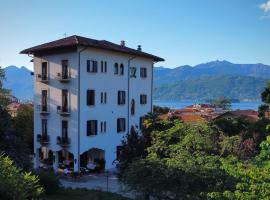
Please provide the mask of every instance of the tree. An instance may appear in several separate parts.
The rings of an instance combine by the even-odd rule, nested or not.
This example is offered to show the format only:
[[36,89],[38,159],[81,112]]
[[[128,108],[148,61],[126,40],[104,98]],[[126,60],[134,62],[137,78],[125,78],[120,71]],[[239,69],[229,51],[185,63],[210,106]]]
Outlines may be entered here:
[[223,96],[221,97],[220,97],[217,99],[211,101],[211,105],[215,106],[213,107],[218,107],[223,109],[225,110],[229,110],[231,107],[231,103],[230,99],[227,98]]
[[0,107],[0,152],[3,152],[13,160],[16,166],[21,168],[24,169],[30,169],[31,167],[30,153],[29,150],[24,142],[21,138],[20,133],[16,132],[14,129],[11,117],[8,113],[4,108]]
[[270,105],[270,80],[269,82],[268,80],[267,85],[264,91],[262,92],[261,97],[263,103],[259,108],[259,117],[264,118],[265,118],[267,112],[268,113],[269,113]]
[[123,140],[122,139],[121,151],[117,159],[118,162],[117,167],[119,170],[121,176],[121,174],[127,167],[127,166],[135,160],[137,159],[144,158],[146,155],[146,144],[144,139],[139,133],[135,131],[134,127],[132,127],[130,133],[129,132]]
[[0,90],[3,86],[3,82],[5,79],[5,73],[4,69],[0,66]]
[[3,155],[3,154],[1,155],[0,156],[0,199],[11,200],[21,200],[34,199],[38,199],[43,192],[43,188],[39,185],[39,180],[37,176],[30,174],[32,173],[23,172],[20,170],[15,166],[10,158]]
[[33,109],[32,105],[28,104],[22,104],[19,108],[17,112],[17,116],[14,119],[14,127],[15,131],[19,133],[31,152],[33,152],[34,131],[33,126]]
[[152,134],[152,144],[147,150],[148,154],[146,158],[135,161],[130,164],[123,173],[122,181],[131,189],[143,194],[147,198],[150,196],[156,199],[201,199],[205,197],[209,191],[224,191],[230,189],[234,186],[235,180],[226,174],[224,170],[220,168],[221,164],[219,160],[219,154],[217,146],[215,142],[216,134],[207,124],[200,123],[196,124],[189,124],[178,122],[174,122],[174,126],[163,131],[158,131],[154,134]]

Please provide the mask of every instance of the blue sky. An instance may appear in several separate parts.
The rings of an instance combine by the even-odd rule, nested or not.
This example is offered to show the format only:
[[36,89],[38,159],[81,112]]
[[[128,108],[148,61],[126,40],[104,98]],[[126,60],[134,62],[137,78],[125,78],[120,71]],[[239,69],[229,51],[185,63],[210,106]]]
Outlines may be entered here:
[[19,51],[26,48],[63,37],[65,32],[68,36],[75,34],[96,39],[105,39],[117,43],[124,39],[127,46],[134,48],[140,43],[144,51],[166,58],[166,62],[158,63],[157,66],[175,67],[186,64],[193,65],[214,60],[227,60],[237,63],[259,63],[270,64],[270,0],[246,0],[146,0],[116,0],[112,1],[106,0],[48,0],[44,1],[38,0],[0,0],[0,66],[5,67],[9,65],[25,66],[31,69],[33,64],[29,63],[30,58],[26,55],[20,55]]

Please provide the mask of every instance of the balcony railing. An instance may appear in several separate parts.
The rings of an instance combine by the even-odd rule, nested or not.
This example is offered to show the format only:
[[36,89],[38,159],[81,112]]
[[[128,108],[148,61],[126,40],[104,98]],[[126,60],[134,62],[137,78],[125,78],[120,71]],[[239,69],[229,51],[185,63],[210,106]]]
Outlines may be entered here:
[[66,73],[60,72],[61,73],[57,73],[57,80],[59,80],[61,82],[66,83],[70,81],[71,75],[70,73]]
[[57,139],[57,144],[63,147],[66,147],[70,146],[70,139],[68,137],[64,137],[58,136]]
[[37,136],[37,140],[41,145],[45,145],[49,143],[49,136],[44,134],[38,134]]
[[49,79],[48,74],[37,74],[36,77],[37,81],[43,82],[44,83],[48,83],[49,81]]
[[63,116],[65,116],[70,115],[70,111],[69,107],[63,106],[57,106],[57,113]]
[[41,115],[48,115],[50,113],[49,110],[48,105],[38,105],[38,107],[37,107],[40,112]]

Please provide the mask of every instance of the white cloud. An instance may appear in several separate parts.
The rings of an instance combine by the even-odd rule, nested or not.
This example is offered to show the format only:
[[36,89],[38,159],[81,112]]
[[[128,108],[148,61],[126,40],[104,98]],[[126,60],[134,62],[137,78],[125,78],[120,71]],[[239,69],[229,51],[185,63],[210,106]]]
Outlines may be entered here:
[[268,1],[260,5],[260,8],[266,13],[270,13],[270,0],[266,0]]

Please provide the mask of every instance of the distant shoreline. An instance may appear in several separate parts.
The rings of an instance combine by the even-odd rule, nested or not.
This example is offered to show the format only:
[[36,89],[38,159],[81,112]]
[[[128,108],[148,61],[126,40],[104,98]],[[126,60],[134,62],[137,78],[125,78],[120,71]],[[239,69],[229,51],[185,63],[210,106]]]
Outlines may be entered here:
[[[159,106],[164,107],[168,107],[172,109],[179,109],[195,104],[203,103],[207,103],[206,101],[194,100],[180,100],[176,101],[170,100],[171,101],[161,100],[153,100],[153,104]],[[239,110],[237,109],[244,110],[250,109],[254,110],[258,110],[258,107],[263,103],[260,101],[239,101],[241,102],[231,104],[233,110]]]

